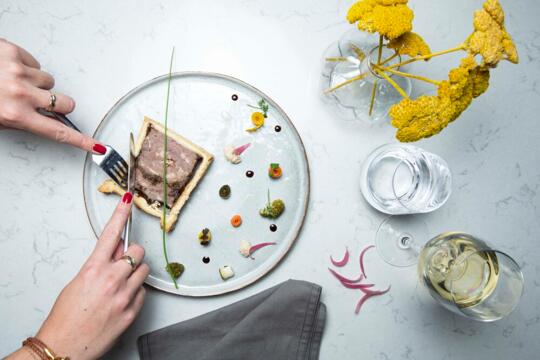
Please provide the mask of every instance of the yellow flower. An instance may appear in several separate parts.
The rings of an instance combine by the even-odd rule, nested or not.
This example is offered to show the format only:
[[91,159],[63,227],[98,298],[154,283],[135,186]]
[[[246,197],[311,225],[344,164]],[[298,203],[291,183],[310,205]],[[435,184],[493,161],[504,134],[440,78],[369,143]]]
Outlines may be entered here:
[[413,12],[407,5],[408,0],[360,0],[350,8],[347,15],[347,19],[351,24],[356,22],[359,29],[373,33],[377,32],[388,39],[393,39],[398,37],[407,32],[412,31],[412,21],[414,16]]
[[504,25],[504,12],[498,0],[486,0],[483,5],[483,9],[476,11],[474,15],[474,31],[465,42],[465,46],[469,52],[475,55],[479,54],[482,55],[485,64],[491,67],[495,67],[500,60],[507,60],[513,63],[519,63],[519,58],[516,47],[510,36],[507,32]]
[[253,112],[251,116],[251,120],[253,124],[254,125],[258,127],[263,126],[265,121],[265,118],[263,113],[259,112]]
[[253,112],[251,116],[251,121],[254,126],[254,127],[248,129],[245,131],[252,132],[253,132],[257,130],[263,126],[265,121],[265,117],[263,113],[259,112]]
[[396,136],[401,142],[412,142],[438,134],[451,122],[458,118],[461,114],[471,103],[473,99],[487,90],[489,83],[489,68],[476,64],[474,56],[470,55],[462,60],[460,66],[451,70],[447,79],[438,86],[437,96],[422,96],[414,100],[405,99],[391,107],[389,114],[392,120],[392,125],[398,129]]
[[397,38],[390,40],[387,47],[394,49],[398,54],[403,55],[407,55],[411,57],[421,56],[430,54],[431,51],[428,45],[421,36],[413,32],[406,32]]

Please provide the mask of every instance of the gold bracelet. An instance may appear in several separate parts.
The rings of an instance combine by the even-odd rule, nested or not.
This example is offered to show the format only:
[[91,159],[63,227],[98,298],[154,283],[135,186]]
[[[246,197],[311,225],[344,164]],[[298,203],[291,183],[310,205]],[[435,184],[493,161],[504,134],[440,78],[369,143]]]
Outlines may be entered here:
[[22,345],[28,347],[35,354],[39,356],[41,360],[70,360],[70,357],[63,357],[57,356],[40,340],[34,337],[30,337],[23,341]]

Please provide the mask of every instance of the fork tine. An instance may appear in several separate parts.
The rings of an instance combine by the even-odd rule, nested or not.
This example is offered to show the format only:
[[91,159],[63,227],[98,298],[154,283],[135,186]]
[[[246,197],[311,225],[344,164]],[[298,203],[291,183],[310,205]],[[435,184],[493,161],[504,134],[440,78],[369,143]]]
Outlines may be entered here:
[[125,160],[121,157],[115,149],[107,145],[108,150],[109,150],[106,156],[94,160],[107,174],[114,181],[120,185],[125,189],[127,185],[128,165]]
[[127,173],[129,166],[125,160],[124,160],[115,150],[113,154],[114,156],[115,162],[117,162],[125,171]]
[[115,173],[111,171],[111,168],[104,166],[103,169],[112,180],[119,184],[123,183],[122,182]]

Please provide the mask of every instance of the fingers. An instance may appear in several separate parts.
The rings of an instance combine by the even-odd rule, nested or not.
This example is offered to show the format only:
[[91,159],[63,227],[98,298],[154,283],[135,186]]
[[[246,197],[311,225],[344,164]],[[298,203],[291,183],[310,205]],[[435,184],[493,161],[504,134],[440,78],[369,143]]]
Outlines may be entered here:
[[113,254],[112,260],[115,261],[119,260],[124,254],[124,245],[122,241],[120,241],[117,246]]
[[[115,262],[114,267],[116,268],[116,272],[122,276],[123,278],[127,278],[138,270],[138,266],[133,270],[130,264],[127,259],[123,259],[121,258]],[[135,266],[137,266],[141,264],[145,254],[145,250],[142,246],[135,244],[129,246],[128,250],[126,252],[123,256],[127,255],[131,257],[135,263]]]
[[55,83],[54,78],[48,73],[44,71],[30,67],[26,67],[25,72],[29,82],[33,85],[37,87],[42,89],[49,90],[53,88]]
[[127,282],[127,288],[134,292],[138,290],[137,289],[143,285],[149,274],[150,270],[149,266],[145,263],[142,263],[131,275],[128,279]]
[[141,286],[142,287],[139,287],[130,305],[129,306],[129,312],[130,316],[129,320],[133,321],[138,313],[139,313],[143,305],[145,297],[146,292],[145,288]]
[[98,241],[93,255],[105,261],[111,261],[116,248],[117,248],[120,237],[131,210],[132,198],[131,193],[126,192],[117,206],[109,221],[105,227]]
[[24,64],[28,66],[36,69],[40,69],[41,68],[40,64],[29,52],[24,49],[20,47],[18,47],[19,56],[21,60]]
[[21,122],[21,128],[37,135],[42,136],[61,143],[65,143],[82,149],[89,152],[93,151],[93,148],[96,143],[94,139],[75,130],[70,128],[58,121],[42,115],[36,112],[27,116],[30,117],[29,121]]
[[[55,93],[56,99],[54,108],[52,109],[56,112],[64,114],[68,114],[73,111],[75,107],[75,103],[73,99],[66,95],[59,93]],[[31,97],[36,108],[43,108],[45,109],[49,108],[51,99],[51,93],[46,90],[34,88],[30,92],[30,97]]]

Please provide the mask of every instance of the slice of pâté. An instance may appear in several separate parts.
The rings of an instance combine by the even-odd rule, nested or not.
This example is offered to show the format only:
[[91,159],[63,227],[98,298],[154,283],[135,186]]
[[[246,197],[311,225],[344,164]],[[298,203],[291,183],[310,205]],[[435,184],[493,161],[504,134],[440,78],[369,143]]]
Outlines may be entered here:
[[[174,229],[180,212],[194,190],[205,174],[213,160],[213,155],[175,132],[168,128],[167,133],[168,140],[167,145],[167,179],[168,187],[167,200],[168,210],[165,230],[169,232]],[[161,227],[163,228],[162,212],[164,203],[163,184],[164,126],[146,116],[135,144],[135,177],[134,202],[137,207],[149,214],[161,218]],[[99,186],[98,190],[103,193],[123,195],[125,190],[109,178]]]

